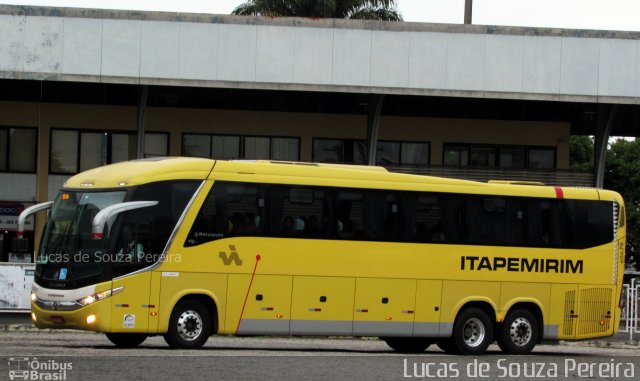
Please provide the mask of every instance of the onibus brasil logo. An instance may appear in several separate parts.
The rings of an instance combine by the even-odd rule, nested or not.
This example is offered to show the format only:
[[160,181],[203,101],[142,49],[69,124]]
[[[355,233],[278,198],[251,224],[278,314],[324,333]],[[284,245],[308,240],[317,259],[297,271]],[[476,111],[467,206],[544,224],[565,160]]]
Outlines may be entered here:
[[36,358],[22,357],[10,357],[8,362],[9,370],[9,380],[66,380],[69,371],[71,371],[73,367],[71,362],[64,362],[53,360],[46,360],[40,361]]

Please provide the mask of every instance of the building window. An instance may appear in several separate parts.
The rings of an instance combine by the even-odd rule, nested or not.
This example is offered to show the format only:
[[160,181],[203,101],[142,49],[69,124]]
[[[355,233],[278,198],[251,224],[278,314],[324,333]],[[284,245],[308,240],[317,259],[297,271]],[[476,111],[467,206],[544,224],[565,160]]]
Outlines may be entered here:
[[529,167],[539,169],[550,169],[555,167],[555,151],[551,149],[529,149]]
[[312,161],[316,162],[331,163],[338,163],[342,162],[342,141],[335,139],[313,139],[313,156]]
[[299,139],[295,138],[290,138],[276,137],[271,139],[271,158],[275,160],[286,161],[295,161],[299,160]]
[[499,166],[502,168],[509,168],[518,169],[525,168],[525,160],[526,156],[524,148],[499,148]]
[[238,159],[245,159],[256,160],[263,159],[268,160],[295,161],[299,161],[299,154],[300,138],[227,135],[183,134],[182,143],[182,152],[183,156],[200,157],[225,160]]
[[[50,164],[50,174],[73,174],[108,164],[135,159],[137,150],[137,138],[135,133],[73,130],[59,129],[53,129],[51,135]],[[168,156],[168,133],[145,133],[145,157]]]
[[401,164],[406,165],[429,165],[430,149],[429,143],[424,143],[402,142],[401,145]]
[[[366,157],[366,140],[340,139],[333,139],[315,138],[313,141],[313,154],[312,160],[315,162],[334,163],[353,164],[364,164],[367,162]],[[423,142],[412,142],[386,141],[380,140],[377,145],[376,164],[383,166],[414,165],[428,165],[429,161],[429,143]]]
[[211,153],[206,157],[210,158],[223,159],[227,159],[227,160],[240,158],[240,136],[227,136],[215,135],[211,137]]
[[245,137],[244,142],[244,159],[265,159],[270,158],[270,138],[266,137]]
[[36,164],[37,130],[33,128],[0,127],[0,172],[35,173],[36,169]]
[[496,167],[508,169],[522,169],[526,168],[539,169],[551,169],[555,167],[555,148],[497,146],[473,145],[445,144],[443,152],[443,164],[446,166],[466,166],[488,168]]
[[445,166],[464,166],[468,165],[469,149],[466,147],[461,147],[451,146],[449,147],[445,146],[444,151],[444,158],[443,162]]

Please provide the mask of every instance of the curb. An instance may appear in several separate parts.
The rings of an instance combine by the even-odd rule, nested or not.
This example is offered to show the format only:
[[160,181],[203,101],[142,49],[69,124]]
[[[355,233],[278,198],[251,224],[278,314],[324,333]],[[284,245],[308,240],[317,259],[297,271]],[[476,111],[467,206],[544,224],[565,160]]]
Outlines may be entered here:
[[636,340],[619,341],[607,340],[588,340],[584,341],[560,341],[560,345],[571,347],[588,347],[599,348],[622,349],[640,349],[640,341]]

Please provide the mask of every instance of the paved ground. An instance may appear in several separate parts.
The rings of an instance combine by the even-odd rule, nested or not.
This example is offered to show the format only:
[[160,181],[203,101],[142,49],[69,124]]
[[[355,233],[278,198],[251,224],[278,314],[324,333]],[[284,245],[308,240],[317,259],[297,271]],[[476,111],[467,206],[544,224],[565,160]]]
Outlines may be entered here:
[[582,343],[570,345],[539,345],[531,356],[505,356],[493,345],[485,356],[469,357],[447,355],[434,346],[419,356],[409,356],[392,352],[385,343],[375,339],[341,338],[322,339],[312,338],[272,338],[213,336],[203,350],[170,350],[161,337],[149,338],[141,347],[134,349],[117,349],[101,334],[73,331],[41,331],[13,326],[11,330],[0,331],[0,379],[8,378],[10,369],[27,369],[40,379],[51,379],[52,375],[69,380],[101,379],[116,380],[150,380],[199,378],[225,380],[261,380],[265,379],[290,380],[341,380],[348,379],[387,380],[413,378],[422,379],[427,378],[473,380],[485,375],[493,379],[533,379],[532,374],[567,380],[590,378],[619,380],[636,378],[640,371],[640,347],[624,344],[614,347],[595,347]]

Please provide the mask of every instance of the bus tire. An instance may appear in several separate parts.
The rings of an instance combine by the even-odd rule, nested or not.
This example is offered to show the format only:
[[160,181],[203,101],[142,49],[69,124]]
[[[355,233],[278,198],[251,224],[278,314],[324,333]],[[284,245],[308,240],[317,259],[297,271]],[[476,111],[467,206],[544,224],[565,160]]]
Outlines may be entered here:
[[432,343],[430,339],[422,337],[383,337],[382,340],[386,342],[389,347],[398,352],[405,353],[420,353],[425,351]]
[[466,355],[480,355],[484,353],[492,341],[493,331],[493,325],[487,313],[478,308],[468,308],[460,312],[455,321],[453,329],[453,341],[459,352]]
[[194,300],[185,300],[178,303],[173,310],[170,319],[167,334],[164,335],[165,340],[172,348],[183,349],[194,349],[202,347],[208,339],[211,334],[212,328],[212,319],[209,312],[205,306],[199,302]]
[[147,336],[146,334],[134,333],[106,333],[106,337],[117,347],[122,348],[132,348],[136,347],[141,344],[146,340]]
[[539,331],[538,320],[532,312],[527,309],[519,308],[508,313],[500,329],[497,339],[498,344],[502,351],[509,354],[528,354],[535,346],[539,339]]

